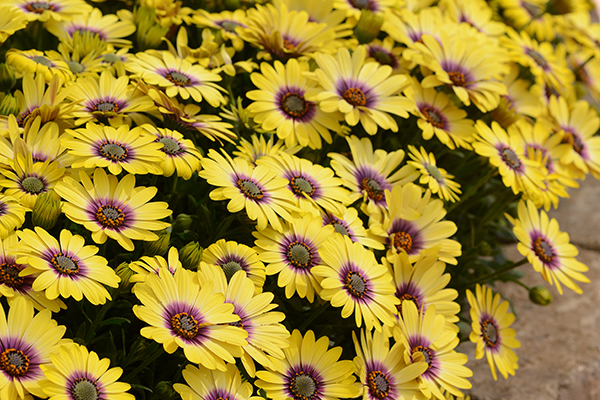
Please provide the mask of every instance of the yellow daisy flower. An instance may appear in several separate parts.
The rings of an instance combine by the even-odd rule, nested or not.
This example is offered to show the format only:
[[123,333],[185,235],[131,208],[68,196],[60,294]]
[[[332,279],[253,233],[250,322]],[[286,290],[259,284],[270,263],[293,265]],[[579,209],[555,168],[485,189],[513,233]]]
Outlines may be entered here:
[[169,97],[174,97],[178,95],[185,100],[191,97],[195,102],[201,102],[204,98],[211,106],[216,107],[225,103],[225,99],[220,92],[224,90],[215,83],[221,80],[220,76],[207,70],[199,65],[193,65],[188,61],[174,56],[168,51],[153,53],[138,53],[130,57],[125,65],[126,69],[133,73],[135,78],[143,78],[148,85],[156,85],[164,89]]
[[235,363],[234,356],[241,356],[241,346],[246,345],[247,332],[233,324],[241,319],[233,313],[234,306],[224,302],[224,295],[213,291],[212,282],[205,283],[201,288],[192,272],[179,267],[172,276],[166,269],[160,268],[158,276],[149,273],[144,282],[135,284],[133,291],[142,304],[133,306],[133,313],[141,320],[149,324],[140,331],[141,335],[162,344],[165,351],[170,354],[174,353],[179,347],[183,348],[185,356],[190,362],[200,364],[209,369],[218,369],[224,372],[227,368],[225,362]]
[[251,137],[251,142],[242,137],[239,143],[239,145],[235,147],[240,151],[234,151],[233,154],[237,156],[245,159],[252,164],[256,166],[256,161],[263,157],[268,155],[272,156],[276,156],[284,152],[292,155],[298,152],[302,148],[299,145],[288,148],[285,145],[284,141],[280,139],[275,142],[274,136],[270,134],[268,141],[265,139],[265,135],[259,135],[253,134]]
[[23,274],[39,274],[33,283],[33,290],[44,291],[48,299],[52,300],[60,296],[64,298],[72,297],[79,302],[84,296],[93,305],[104,304],[107,299],[111,301],[111,296],[103,285],[117,288],[120,280],[113,269],[109,267],[105,258],[96,255],[99,249],[95,246],[84,246],[84,238],[65,229],[60,232],[60,242],[43,229],[35,226],[35,232],[28,229],[17,232],[21,241],[16,250],[18,263],[30,265],[24,270]]
[[168,252],[167,259],[159,255],[151,257],[147,256],[141,257],[141,259],[130,263],[129,268],[135,273],[129,280],[130,283],[144,282],[146,278],[149,274],[153,274],[159,276],[159,271],[163,269],[167,270],[172,275],[174,275],[176,270],[182,268],[182,264],[179,260],[179,252],[175,247],[171,247]]
[[318,295],[324,300],[329,301],[333,307],[342,307],[342,317],[347,318],[354,314],[356,326],[360,328],[363,324],[368,331],[374,329],[381,331],[382,325],[392,327],[395,323],[396,306],[400,301],[394,297],[394,289],[391,276],[385,267],[377,263],[373,252],[364,248],[360,243],[353,242],[347,237],[335,236],[324,242],[320,251],[321,262],[311,270],[312,274],[322,278],[320,282],[322,289]]
[[343,212],[336,213],[322,212],[323,225],[330,225],[334,227],[336,233],[349,237],[351,241],[360,243],[364,246],[379,250],[383,250],[384,246],[369,232],[364,228],[363,223],[356,209],[352,207],[343,207]]
[[458,200],[461,193],[459,184],[453,181],[454,176],[447,173],[445,169],[437,168],[435,157],[433,153],[429,153],[422,147],[418,151],[416,147],[409,145],[409,157],[413,160],[406,163],[415,167],[422,174],[418,182],[422,185],[427,185],[433,194],[438,194],[438,197],[446,201],[454,202]]
[[164,176],[169,177],[174,173],[186,180],[190,179],[193,173],[200,170],[200,161],[202,157],[200,152],[191,140],[185,138],[181,133],[167,129],[157,128],[152,125],[147,124],[142,126],[146,131],[154,135],[155,141],[163,145],[159,150],[167,155],[159,165]]
[[514,226],[513,231],[519,242],[517,246],[520,253],[527,258],[537,272],[541,273],[542,277],[551,284],[556,284],[558,292],[562,294],[561,283],[578,294],[583,292],[574,280],[589,284],[590,280],[582,273],[588,271],[588,267],[575,259],[578,253],[577,248],[569,242],[569,235],[559,230],[558,222],[554,218],[550,219],[544,210],[538,210],[532,201],[520,201],[518,207],[518,218],[509,220]]
[[451,149],[458,147],[470,149],[470,145],[476,132],[473,121],[467,118],[467,112],[455,106],[448,95],[433,88],[424,88],[416,79],[412,78],[411,85],[404,92],[407,97],[416,103],[416,109],[411,112],[418,117],[417,124],[422,131],[423,139],[429,140],[435,135],[440,141]]
[[255,361],[264,366],[271,366],[270,356],[279,359],[285,358],[283,350],[289,346],[288,339],[290,335],[286,327],[280,323],[285,319],[285,313],[271,311],[279,305],[272,303],[274,296],[272,292],[258,293],[254,293],[254,284],[247,276],[245,272],[238,271],[231,277],[226,276],[225,270],[218,266],[203,263],[198,271],[198,279],[201,286],[212,280],[214,291],[225,295],[225,303],[234,304],[234,314],[240,317],[240,321],[234,325],[240,327],[248,333],[247,344],[242,347],[243,352],[241,360],[245,370],[252,378],[256,375]]
[[253,249],[243,244],[240,244],[233,241],[227,241],[221,239],[204,249],[202,255],[202,262],[212,265],[216,265],[223,269],[228,282],[237,271],[243,270],[254,285],[254,294],[262,293],[266,277],[265,266],[258,256],[258,253]]
[[[439,7],[428,7],[418,12],[409,8],[398,10],[393,10],[383,14],[384,22],[381,29],[388,34],[396,41],[403,44],[410,49],[414,49],[414,44],[421,41],[422,35],[430,35],[437,38],[439,31],[448,29],[451,25],[443,15]],[[417,54],[413,51],[405,51],[402,55],[407,61],[412,61],[412,55]]]
[[20,204],[17,198],[0,194],[0,239],[4,239],[6,238],[17,229],[21,227],[25,221],[25,214],[28,210]]
[[20,10],[15,8],[12,8],[8,6],[4,6],[0,4],[0,44],[4,42],[17,31],[22,29],[26,27],[28,23],[26,15]]
[[268,398],[275,400],[284,400],[288,399],[299,400],[330,400],[342,398],[352,398],[359,395],[359,390],[354,384],[354,367],[351,360],[338,361],[342,351],[341,347],[329,348],[329,338],[324,336],[316,340],[313,331],[309,330],[303,337],[298,330],[294,330],[289,340],[290,347],[284,350],[286,357],[282,360],[272,359],[273,367],[268,367],[266,371],[257,371],[258,380],[254,384],[265,390]]
[[224,399],[247,400],[261,400],[260,396],[251,396],[253,391],[253,387],[251,383],[241,379],[240,372],[234,364],[227,364],[227,371],[211,370],[206,368],[201,365],[198,367],[188,364],[182,372],[186,384],[176,383],[173,386],[174,390],[178,392],[182,398],[190,400],[213,400]]
[[295,210],[295,200],[290,192],[284,187],[289,183],[286,179],[277,177],[266,165],[253,167],[247,161],[241,158],[232,159],[227,153],[223,153],[227,159],[211,148],[207,157],[203,158],[202,165],[203,169],[199,172],[199,176],[207,180],[209,184],[220,187],[211,192],[209,196],[213,200],[231,200],[228,204],[228,211],[234,213],[245,209],[250,220],[256,221],[259,230],[266,229],[268,222],[276,231],[282,231],[282,225],[279,216],[288,221],[292,221],[290,211]]
[[124,170],[132,174],[163,174],[160,164],[165,160],[166,155],[160,151],[164,146],[160,143],[156,143],[156,137],[142,127],[136,127],[131,129],[126,125],[122,125],[117,128],[90,123],[86,123],[86,127],[74,130],[67,130],[65,135],[61,138],[61,143],[72,157],[71,168],[84,168],[107,167],[111,174],[118,175]]
[[58,350],[60,345],[69,343],[71,339],[62,339],[66,330],[65,326],[59,325],[52,319],[50,310],[44,310],[34,315],[34,309],[32,304],[23,298],[19,297],[10,305],[7,316],[4,307],[0,305],[0,362],[2,373],[0,373],[0,397],[4,400],[31,399],[31,395],[43,398],[47,397],[39,384],[42,373],[41,365],[50,364],[50,354]]
[[523,30],[529,35],[536,38],[540,41],[550,41],[554,39],[556,35],[556,27],[557,20],[546,11],[549,0],[499,0],[498,4],[503,10],[503,15],[508,25],[519,31]]
[[257,251],[260,259],[266,263],[266,275],[278,274],[277,286],[284,288],[286,297],[291,298],[296,291],[301,298],[306,297],[311,304],[314,299],[315,292],[320,292],[321,287],[318,281],[311,271],[312,267],[322,264],[319,252],[324,241],[335,232],[331,225],[323,226],[321,217],[308,214],[301,216],[297,214],[294,219],[285,223],[281,233],[269,227],[253,232]]
[[394,0],[365,0],[361,1],[351,0],[334,0],[334,8],[337,9],[346,11],[346,17],[358,20],[360,17],[362,10],[367,10],[373,13],[384,14],[397,7],[397,2]]
[[73,75],[65,61],[61,60],[51,60],[49,56],[38,50],[32,50],[24,51],[17,49],[9,49],[6,53],[6,63],[14,68],[17,79],[28,73],[31,74],[42,75],[47,83],[51,82],[53,76],[57,76],[60,83],[72,80]]
[[44,22],[50,19],[59,21],[64,20],[69,20],[77,15],[89,13],[93,8],[82,0],[0,0],[0,6],[9,6],[21,10],[27,17],[28,21],[39,21]]
[[93,182],[85,172],[81,171],[79,175],[80,183],[70,177],[66,177],[58,186],[56,191],[67,202],[63,204],[63,211],[69,219],[76,223],[81,224],[92,233],[92,238],[96,243],[103,244],[109,236],[130,252],[134,250],[132,239],[137,240],[153,241],[158,239],[157,235],[149,230],[158,230],[167,228],[170,224],[158,220],[167,217],[172,213],[165,202],[147,202],[158,192],[156,187],[135,187],[135,177],[129,173],[119,181],[116,176],[107,176],[103,169],[97,168],[93,176]]
[[365,62],[367,55],[367,48],[363,46],[358,46],[351,56],[347,48],[339,48],[336,58],[330,54],[316,53],[315,60],[319,67],[313,74],[324,90],[309,99],[318,101],[321,109],[327,113],[331,113],[339,111],[345,115],[345,121],[351,126],[355,126],[360,122],[367,133],[373,135],[377,133],[379,127],[397,132],[399,127],[390,113],[404,118],[408,118],[408,111],[414,110],[414,103],[405,97],[398,95],[406,86],[408,82],[406,77],[402,75],[392,75],[392,67],[385,65],[380,65],[376,62]]
[[473,376],[472,370],[464,366],[468,359],[466,355],[459,353],[454,350],[459,343],[456,331],[445,329],[445,320],[444,316],[436,312],[436,306],[431,304],[426,311],[419,311],[414,302],[403,302],[402,317],[394,330],[394,339],[404,345],[404,359],[407,364],[425,361],[428,365],[427,370],[421,374],[424,384],[422,389],[427,399],[434,397],[441,400],[445,400],[442,390],[447,391],[459,397],[463,395],[460,389],[470,389],[472,386],[466,378]]
[[498,37],[504,34],[506,28],[505,24],[496,20],[494,11],[486,1],[480,0],[465,2],[454,0],[444,0],[439,3],[442,11],[452,22],[458,24],[465,23],[474,27],[479,31],[490,37]]
[[100,359],[97,353],[90,351],[84,346],[74,343],[67,346],[60,346],[59,351],[50,355],[51,363],[40,366],[46,379],[40,379],[40,385],[43,391],[50,400],[59,400],[64,398],[83,399],[97,399],[110,398],[116,400],[136,400],[133,395],[125,392],[132,387],[127,383],[115,382],[121,375],[123,371],[120,367],[109,368],[111,362],[109,358]]
[[502,301],[499,293],[494,294],[488,287],[476,284],[476,296],[468,288],[466,292],[468,301],[471,307],[470,314],[472,322],[472,331],[469,336],[470,340],[476,344],[476,358],[480,359],[485,355],[493,377],[497,379],[496,367],[505,379],[510,375],[515,375],[515,371],[518,367],[518,359],[513,349],[520,347],[520,342],[515,338],[516,332],[510,325],[514,322],[515,316],[508,311],[510,305],[508,301]]
[[210,27],[215,29],[219,29],[224,40],[230,41],[234,49],[238,52],[242,51],[244,47],[244,42],[239,36],[237,32],[237,27],[247,28],[246,21],[246,10],[242,9],[237,9],[233,11],[228,11],[226,10],[219,13],[210,13],[199,8],[192,17],[194,24],[200,27]]
[[313,149],[321,148],[321,138],[331,145],[332,139],[330,130],[338,133],[342,130],[338,122],[341,118],[341,113],[326,113],[321,110],[316,103],[306,100],[309,93],[317,91],[315,82],[304,77],[302,73],[308,71],[308,63],[290,59],[285,65],[275,60],[274,67],[262,62],[261,73],[253,73],[251,77],[252,81],[260,90],[254,90],[247,93],[247,97],[255,101],[248,106],[247,110],[256,123],[260,124],[265,131],[276,131],[278,138],[284,139],[287,147],[291,147],[299,143],[303,147],[307,146]]

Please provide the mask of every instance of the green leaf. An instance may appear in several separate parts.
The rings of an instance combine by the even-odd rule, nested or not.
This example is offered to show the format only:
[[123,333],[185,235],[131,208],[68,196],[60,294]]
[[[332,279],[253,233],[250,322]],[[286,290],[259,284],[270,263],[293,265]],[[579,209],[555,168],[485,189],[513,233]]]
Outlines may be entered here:
[[120,325],[124,323],[128,323],[132,322],[129,319],[121,317],[112,317],[110,318],[105,320],[100,323],[99,326],[112,325]]

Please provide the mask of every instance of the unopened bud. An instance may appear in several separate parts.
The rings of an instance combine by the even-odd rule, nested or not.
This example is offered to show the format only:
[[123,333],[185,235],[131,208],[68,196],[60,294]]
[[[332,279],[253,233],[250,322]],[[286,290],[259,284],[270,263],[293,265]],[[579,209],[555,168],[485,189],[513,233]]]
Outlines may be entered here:
[[169,381],[160,381],[156,386],[154,390],[154,395],[152,399],[170,400],[174,400],[180,398],[177,392],[173,388],[173,384]]
[[59,198],[55,194],[54,192],[47,192],[38,196],[32,211],[32,223],[36,226],[38,226],[46,230],[49,230],[54,227],[61,213],[62,204]]
[[0,63],[0,91],[5,92],[9,92],[13,88],[16,83],[16,80],[13,68],[5,63]]
[[379,34],[384,21],[382,17],[375,14],[368,10],[363,9],[361,12],[361,16],[354,30],[355,35],[360,44],[367,44],[373,41]]
[[18,99],[8,92],[2,99],[0,103],[0,115],[5,116],[13,115],[17,115],[20,111]]
[[175,219],[172,224],[172,227],[174,231],[179,232],[183,232],[189,229],[193,221],[192,217],[190,215],[184,214],[179,214]]
[[552,303],[553,297],[550,291],[545,287],[541,285],[536,285],[530,289],[529,293],[529,297],[532,302],[538,305],[546,306]]
[[490,244],[486,241],[481,241],[477,246],[478,251],[479,255],[484,256],[490,256],[492,253],[492,248]]
[[171,234],[171,227],[159,231],[155,233],[160,237],[156,240],[151,242],[144,242],[145,255],[151,256],[158,255],[164,255],[168,248],[170,242]]
[[185,269],[196,271],[202,259],[203,248],[196,242],[190,242],[180,249],[179,254],[179,258],[182,265]]
[[133,276],[135,272],[130,268],[129,263],[125,262],[122,262],[115,270],[116,274],[121,278],[120,286],[123,288],[127,289],[130,285],[130,280],[132,276]]

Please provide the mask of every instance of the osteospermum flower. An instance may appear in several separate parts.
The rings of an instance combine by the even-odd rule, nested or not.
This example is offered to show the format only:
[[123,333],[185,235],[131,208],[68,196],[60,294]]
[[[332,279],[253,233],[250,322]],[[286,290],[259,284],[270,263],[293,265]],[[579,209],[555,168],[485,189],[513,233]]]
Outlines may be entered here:
[[29,21],[47,21],[51,19],[59,21],[64,19],[68,20],[79,14],[85,14],[91,11],[92,7],[82,0],[39,0],[35,1],[31,0],[1,0],[0,6],[10,6],[19,9],[24,13]]
[[266,278],[265,267],[261,260],[260,260],[256,251],[246,245],[237,243],[233,241],[226,241],[221,239],[204,249],[202,255],[202,262],[212,265],[216,265],[223,269],[228,282],[238,270],[242,270],[246,273],[248,278],[253,282],[255,294],[261,293]]
[[442,221],[446,213],[443,202],[438,199],[431,200],[431,191],[427,190],[423,195],[421,188],[414,184],[409,183],[403,186],[394,186],[391,192],[386,190],[386,200],[388,209],[383,211],[382,223],[376,222],[371,224],[370,229],[373,234],[378,236],[388,248],[388,255],[403,251],[407,253],[411,262],[415,262],[423,251],[441,245],[438,256],[441,261],[454,265],[458,262],[454,258],[461,255],[461,244],[449,238],[458,230],[456,224],[451,221]]
[[418,176],[412,167],[403,167],[396,171],[403,159],[405,154],[403,150],[397,150],[389,153],[382,149],[373,150],[372,144],[369,138],[360,139],[355,136],[349,136],[347,140],[350,148],[351,158],[337,153],[327,153],[332,160],[331,164],[337,175],[344,179],[344,185],[351,190],[349,198],[352,203],[362,197],[368,204],[381,208],[385,207],[385,190],[391,190],[393,186],[400,185],[414,181]]
[[199,176],[207,180],[209,184],[220,187],[211,192],[209,196],[213,200],[230,200],[227,207],[229,212],[233,213],[245,209],[250,220],[256,220],[258,229],[263,231],[267,226],[267,222],[279,232],[283,229],[279,217],[287,221],[293,220],[288,211],[295,209],[295,201],[291,193],[284,187],[289,183],[286,179],[278,177],[265,166],[252,167],[246,160],[240,158],[232,159],[226,152],[224,157],[212,148],[202,162],[203,170],[199,172]]
[[84,168],[107,167],[111,174],[118,175],[124,170],[132,174],[144,174],[148,173],[163,174],[160,164],[164,161],[165,155],[159,151],[163,148],[160,143],[156,143],[156,138],[141,127],[130,128],[126,125],[122,125],[117,128],[99,125],[90,122],[83,128],[72,130],[67,130],[65,135],[61,138],[61,143],[72,157],[71,168]]
[[460,389],[470,389],[472,386],[466,378],[472,376],[472,371],[464,365],[468,360],[466,355],[453,350],[460,343],[456,331],[445,329],[445,316],[436,313],[436,308],[433,304],[425,311],[419,311],[413,302],[404,302],[402,316],[394,330],[394,337],[396,341],[400,341],[404,346],[404,359],[407,364],[425,361],[428,365],[427,370],[420,375],[425,385],[422,389],[426,397],[444,400],[443,391],[447,391],[457,396],[462,396]]
[[470,144],[476,132],[474,128],[472,120],[466,119],[467,115],[466,111],[458,108],[454,105],[449,96],[444,93],[433,88],[423,88],[414,77],[411,81],[412,85],[405,90],[405,95],[416,103],[416,109],[411,112],[418,117],[417,124],[419,128],[423,131],[422,135],[425,140],[430,140],[435,135],[440,141],[451,149],[458,147],[470,149]]
[[71,80],[72,74],[66,62],[59,60],[52,60],[42,52],[37,50],[33,50],[23,51],[15,48],[7,50],[5,58],[7,64],[12,66],[15,70],[17,77],[21,77],[27,73],[38,75],[42,75],[47,83],[51,81],[53,76],[57,76],[58,80],[62,82]]
[[169,129],[157,128],[151,124],[147,124],[142,127],[156,137],[154,141],[163,145],[159,150],[167,155],[159,165],[164,176],[169,177],[175,173],[187,181],[191,178],[193,173],[200,170],[200,166],[201,154],[190,139],[185,139],[183,135],[177,131],[173,131]]
[[53,190],[54,186],[59,182],[66,172],[65,168],[59,167],[59,162],[49,160],[34,163],[30,152],[25,154],[15,154],[14,159],[8,159],[10,168],[0,168],[0,185],[5,188],[4,194],[16,198],[25,207],[32,209],[35,204],[38,195]]
[[354,359],[354,364],[362,386],[362,400],[396,400],[421,398],[422,394],[418,379],[421,374],[427,370],[429,364],[422,362],[406,363],[403,356],[404,349],[402,342],[396,342],[390,349],[390,343],[387,333],[378,331],[366,332],[361,328],[360,345],[355,332],[352,332],[353,341],[357,355]]
[[212,282],[205,283],[201,288],[197,281],[192,278],[192,272],[179,267],[172,276],[168,270],[161,268],[158,276],[151,274],[147,275],[145,282],[135,284],[133,291],[142,304],[133,306],[133,313],[140,319],[150,325],[141,329],[141,335],[162,344],[165,351],[171,354],[181,347],[187,359],[191,362],[200,364],[209,369],[218,369],[226,372],[226,362],[235,363],[234,356],[241,357],[241,346],[248,344],[245,340],[247,334],[243,329],[231,325],[241,319],[233,313],[234,305],[224,303],[224,295],[213,291]]
[[227,277],[224,270],[217,266],[203,263],[198,271],[198,279],[201,286],[212,279],[214,291],[225,294],[225,302],[234,305],[234,314],[240,317],[238,325],[248,333],[247,339],[248,344],[242,347],[243,352],[241,360],[245,370],[251,377],[255,376],[256,370],[255,361],[264,366],[272,365],[268,355],[281,360],[284,356],[283,349],[288,347],[289,331],[280,322],[286,318],[284,313],[272,311],[279,305],[272,303],[274,296],[272,292],[254,293],[254,285],[244,271],[238,271],[231,278]]
[[158,230],[167,228],[170,224],[157,220],[167,217],[172,213],[165,202],[148,202],[157,192],[156,187],[135,187],[135,176],[127,175],[119,181],[116,176],[107,176],[104,170],[97,168],[93,176],[93,182],[85,172],[81,171],[79,175],[82,185],[70,177],[66,177],[58,186],[56,192],[65,199],[62,210],[70,220],[82,225],[92,233],[92,239],[97,243],[104,243],[108,236],[115,240],[128,251],[132,251],[134,247],[132,239],[150,241],[158,240],[158,236],[149,230]]
[[274,62],[274,67],[266,63],[261,64],[261,73],[256,72],[251,75],[252,82],[259,90],[248,91],[247,97],[255,101],[248,106],[248,111],[256,123],[260,124],[265,131],[276,131],[278,138],[284,139],[287,147],[291,147],[299,143],[303,147],[307,146],[313,149],[321,148],[321,137],[328,143],[332,142],[330,130],[340,133],[341,129],[338,121],[342,118],[340,113],[324,113],[315,102],[307,100],[308,93],[317,91],[315,82],[304,77],[302,73],[309,70],[308,63],[291,59],[284,65],[278,61]]
[[275,156],[283,152],[290,154],[295,154],[302,148],[299,146],[294,146],[290,148],[286,148],[284,141],[280,139],[275,142],[274,136],[270,135],[268,140],[265,140],[265,135],[259,135],[253,134],[250,142],[244,138],[240,138],[239,146],[235,147],[240,151],[234,151],[233,154],[237,156],[245,159],[252,164],[255,165],[258,160],[264,156],[270,155]]
[[342,351],[342,347],[329,348],[329,338],[324,336],[315,341],[315,336],[312,330],[308,331],[303,338],[299,330],[294,330],[290,339],[290,347],[284,350],[286,357],[282,360],[272,359],[273,367],[265,371],[257,371],[258,380],[254,384],[266,391],[268,398],[275,400],[284,400],[288,399],[299,400],[330,400],[342,398],[353,398],[359,394],[359,390],[354,384],[355,378],[353,377],[354,367],[351,360],[338,361]]
[[347,236],[354,242],[358,242],[364,246],[379,250],[383,250],[384,248],[383,244],[373,237],[373,235],[364,228],[362,219],[358,215],[358,211],[353,207],[344,207],[343,212],[334,214],[330,213],[322,213],[323,225],[330,225],[334,227],[335,232],[343,236]]
[[25,221],[25,215],[26,209],[20,204],[16,198],[10,196],[0,195],[0,239],[4,239],[16,229],[20,227]]
[[482,156],[489,158],[489,162],[494,166],[497,167],[505,186],[511,188],[514,194],[521,192],[525,192],[530,198],[535,198],[541,186],[544,175],[543,166],[535,161],[527,159],[524,155],[524,147],[523,138],[519,135],[513,132],[507,133],[496,121],[492,122],[491,128],[480,119],[476,124],[476,128],[479,134],[477,141],[473,143],[473,147],[476,152]]
[[380,65],[376,62],[365,62],[367,51],[366,47],[358,46],[351,56],[346,48],[339,48],[336,58],[329,54],[317,53],[315,59],[319,67],[314,73],[316,78],[324,90],[320,92],[314,97],[323,111],[330,113],[339,111],[345,115],[345,121],[351,126],[355,126],[360,122],[367,133],[373,135],[377,133],[379,127],[397,132],[399,127],[390,113],[404,118],[408,118],[408,112],[414,108],[414,103],[405,97],[398,95],[407,85],[407,78],[402,75],[392,75],[392,67],[385,65]]
[[159,271],[162,269],[166,269],[173,276],[176,270],[182,268],[182,264],[179,260],[179,253],[175,247],[171,247],[168,252],[167,259],[161,256],[155,256],[151,257],[147,256],[141,257],[140,260],[130,263],[129,267],[135,274],[129,280],[130,283],[144,282],[148,274],[153,274],[159,277]]
[[27,25],[27,18],[25,14],[21,11],[17,9],[3,6],[2,7],[0,2],[0,44],[3,43],[12,35],[18,30],[24,29]]
[[20,297],[10,304],[7,317],[4,307],[0,305],[0,397],[4,400],[31,399],[31,394],[43,398],[47,397],[40,387],[39,382],[43,376],[41,365],[50,364],[50,354],[58,350],[60,344],[67,344],[70,340],[62,339],[67,327],[57,325],[56,321],[52,319],[50,310],[42,310],[34,316],[33,304]]
[[[449,85],[460,100],[466,105],[474,104],[483,112],[490,111],[497,107],[500,95],[506,95],[506,88],[502,82],[495,80],[506,73],[506,56],[505,51],[486,35],[467,25],[462,25],[452,33],[444,31],[439,32],[438,38],[426,34],[421,37],[422,43],[417,42],[413,45],[421,54],[422,59],[419,63],[424,65],[435,73],[424,78],[421,83],[424,88],[429,88],[444,85]],[[480,56],[476,53],[485,47],[485,56]]]
[[72,297],[79,302],[84,297],[94,305],[103,304],[112,298],[104,286],[105,285],[116,288],[120,280],[113,269],[109,267],[106,258],[96,255],[99,249],[95,246],[84,246],[84,238],[65,229],[60,232],[60,243],[46,231],[39,227],[35,227],[35,232],[28,229],[17,232],[21,241],[16,251],[19,256],[16,261],[21,264],[29,264],[22,274],[39,274],[33,283],[33,290],[44,291],[49,300],[56,299],[59,295],[64,298]]
[[182,372],[183,377],[187,385],[179,383],[175,383],[173,387],[184,399],[193,400],[216,400],[220,399],[241,400],[260,400],[260,396],[251,396],[253,391],[253,387],[251,383],[241,379],[240,372],[234,364],[227,364],[227,371],[209,370],[201,365],[198,367],[188,364]]
[[49,400],[71,399],[78,400],[90,399],[103,400],[136,400],[132,394],[126,393],[131,387],[128,383],[116,382],[123,372],[122,368],[118,367],[109,368],[111,359],[106,358],[100,359],[97,353],[90,351],[84,346],[73,343],[66,346],[61,346],[57,352],[50,355],[51,363],[40,366],[46,378],[40,381],[40,385]]
[[72,115],[77,118],[76,125],[82,125],[91,120],[106,121],[110,122],[115,126],[122,124],[122,117],[133,112],[147,112],[154,109],[152,99],[145,95],[132,84],[130,84],[128,76],[122,76],[115,78],[109,71],[103,71],[99,78],[91,77],[80,79],[69,89],[68,98],[78,105]]
[[283,152],[276,156],[266,156],[257,161],[257,165],[264,165],[280,177],[284,178],[289,182],[287,187],[294,196],[302,213],[312,213],[319,216],[319,207],[331,212],[340,212],[343,205],[348,205],[348,191],[341,187],[343,181],[335,176],[333,170],[313,163],[305,159]]
[[180,96],[185,100],[191,97],[195,102],[201,102],[204,98],[212,107],[217,107],[225,102],[223,95],[219,92],[224,90],[215,83],[221,80],[220,76],[207,70],[199,65],[193,65],[185,59],[177,58],[166,50],[155,55],[144,53],[139,53],[130,57],[125,65],[128,70],[134,73],[135,77],[142,78],[148,85],[156,85],[165,89],[166,94],[170,97]]
[[342,317],[347,318],[354,314],[356,325],[360,328],[363,323],[368,331],[374,329],[381,331],[382,325],[393,326],[395,322],[396,306],[400,301],[393,296],[394,288],[392,284],[392,278],[385,267],[377,263],[373,252],[364,248],[361,244],[353,242],[347,237],[335,236],[324,242],[320,252],[322,262],[311,270],[313,275],[323,278],[320,282],[322,289],[319,295],[322,299],[330,301],[333,307],[342,307]]
[[233,11],[228,11],[226,10],[219,13],[210,13],[202,9],[198,9],[193,17],[193,22],[200,27],[210,27],[215,29],[219,29],[224,40],[230,40],[232,45],[236,51],[241,51],[244,47],[244,42],[239,36],[237,32],[237,27],[248,28],[245,24],[246,20],[246,9],[237,9]]
[[431,305],[435,305],[438,314],[444,315],[446,322],[446,327],[455,330],[459,328],[453,324],[460,320],[457,315],[460,311],[460,305],[454,301],[458,296],[456,289],[446,288],[451,278],[450,274],[445,273],[445,264],[438,260],[437,247],[424,252],[414,264],[410,262],[405,251],[381,259],[383,264],[393,276],[393,281],[395,288],[395,295],[400,301],[398,312],[402,317],[402,304],[406,301],[412,301],[420,311],[426,310]]
[[44,292],[36,291],[32,288],[34,281],[39,273],[21,275],[21,272],[28,266],[16,262],[17,257],[15,251],[18,244],[18,238],[15,232],[0,241],[0,294],[6,297],[10,306],[17,298],[22,297],[31,302],[36,309],[40,311],[48,308],[51,312],[59,312],[61,308],[66,308],[66,305],[58,298],[51,300],[47,298]]
[[499,5],[503,10],[503,16],[506,20],[507,24],[520,31],[523,30],[533,37],[540,41],[550,41],[555,37],[556,33],[555,25],[558,21],[549,13],[545,11],[549,2],[548,0],[499,0]]
[[575,259],[578,253],[577,248],[569,242],[569,235],[559,230],[558,222],[554,218],[550,219],[545,211],[537,209],[532,201],[520,201],[518,207],[518,219],[509,218],[514,226],[513,231],[519,242],[517,247],[520,253],[525,256],[537,272],[541,273],[542,277],[551,284],[555,284],[560,294],[562,294],[561,283],[577,293],[581,294],[582,290],[574,281],[589,283],[591,281],[582,273],[588,271],[588,267]]
[[475,297],[468,288],[466,293],[468,301],[471,307],[470,314],[472,322],[472,331],[469,336],[470,340],[476,344],[476,358],[480,359],[485,355],[493,377],[497,379],[496,367],[506,380],[508,374],[513,375],[518,367],[518,358],[513,349],[520,347],[520,342],[515,338],[516,332],[510,325],[515,321],[515,315],[507,311],[510,305],[508,301],[502,301],[499,293],[494,294],[488,287],[477,284]]
[[282,233],[270,228],[260,229],[252,234],[256,237],[255,243],[260,259],[266,263],[266,275],[278,274],[277,283],[279,287],[285,287],[286,298],[291,298],[296,291],[301,298],[305,297],[312,303],[314,299],[315,291],[319,292],[321,288],[317,280],[310,270],[315,266],[321,264],[321,259],[319,253],[323,241],[334,233],[333,227],[329,225],[323,227],[321,217],[308,214],[301,216],[295,213],[295,217],[284,225]]
[[453,181],[454,176],[447,173],[445,169],[437,167],[434,153],[429,153],[422,147],[418,151],[416,147],[409,145],[409,155],[412,160],[406,163],[415,167],[421,174],[419,181],[420,184],[425,185],[435,194],[447,201],[454,202],[458,200],[461,193],[459,184]]

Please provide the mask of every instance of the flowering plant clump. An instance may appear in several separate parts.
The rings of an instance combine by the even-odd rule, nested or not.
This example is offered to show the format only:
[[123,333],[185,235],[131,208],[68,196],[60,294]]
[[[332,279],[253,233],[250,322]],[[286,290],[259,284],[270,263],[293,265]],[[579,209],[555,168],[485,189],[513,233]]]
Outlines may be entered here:
[[[600,116],[587,100],[600,100],[600,26],[592,21],[587,0],[405,0],[140,0],[125,2],[93,0],[1,0],[0,13],[0,399],[4,400],[178,400],[332,400],[362,397],[366,400],[454,399],[468,394],[472,373],[458,343],[472,341],[476,358],[486,358],[494,379],[516,374],[520,344],[508,303],[489,287],[496,281],[514,281],[529,290],[532,301],[546,306],[553,298],[543,285],[527,288],[517,267],[527,264],[558,291],[584,292],[588,267],[577,260],[578,251],[548,212],[589,174],[600,179]],[[513,241],[524,259],[515,263],[503,257],[502,243]]]

